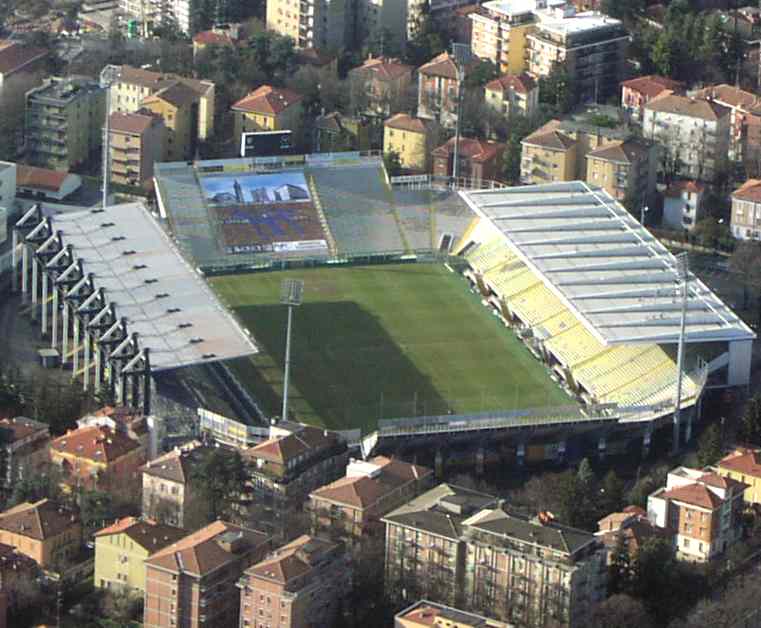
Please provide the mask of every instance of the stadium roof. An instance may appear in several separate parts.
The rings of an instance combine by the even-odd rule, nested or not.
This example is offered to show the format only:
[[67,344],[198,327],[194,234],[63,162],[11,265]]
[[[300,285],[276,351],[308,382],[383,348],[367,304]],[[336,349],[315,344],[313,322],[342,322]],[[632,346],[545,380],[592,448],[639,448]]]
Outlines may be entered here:
[[[462,197],[475,213],[491,223],[518,257],[527,264],[597,338],[605,344],[644,342],[669,343],[678,341],[680,328],[681,292],[676,258],[605,191],[582,182],[568,182],[493,190],[460,192]],[[690,275],[686,332],[688,342],[701,342],[752,339],[756,336],[738,316],[698,279]]]
[[256,354],[257,349],[249,335],[240,327],[217,299],[205,282],[182,257],[160,225],[141,203],[131,203],[94,210],[56,215],[53,219],[53,229],[62,231],[63,245],[72,245],[75,256],[81,259],[85,275],[92,273],[95,287],[104,289],[107,300],[115,304],[117,317],[126,317],[128,333],[137,332],[141,348],[150,348],[151,368],[156,371]]

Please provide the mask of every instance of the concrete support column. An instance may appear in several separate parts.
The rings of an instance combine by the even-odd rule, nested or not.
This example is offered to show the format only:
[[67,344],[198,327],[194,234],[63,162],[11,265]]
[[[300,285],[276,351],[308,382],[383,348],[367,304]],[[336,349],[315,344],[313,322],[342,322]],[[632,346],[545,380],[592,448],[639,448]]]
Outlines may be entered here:
[[[38,268],[39,264],[35,256],[31,255],[32,274],[31,297],[31,301],[33,305],[36,305],[38,300],[38,281],[39,283],[38,275],[39,273]],[[32,319],[36,318],[36,308],[32,307]]]
[[73,319],[73,364],[72,377],[76,379],[79,365],[79,345],[80,341],[79,332],[79,318],[74,312]]
[[485,447],[482,445],[477,448],[475,455],[475,470],[477,475],[483,475],[485,468]]
[[599,437],[598,444],[598,455],[601,460],[605,458],[606,454],[607,444],[605,435]]
[[53,288],[52,303],[52,317],[51,340],[51,348],[58,350],[57,342],[58,340],[58,314],[59,316],[58,307],[58,289],[54,284]]
[[83,382],[83,390],[87,391],[89,388],[90,360],[90,337],[85,326],[83,330],[84,355],[83,360],[84,365]]
[[101,349],[99,343],[96,341],[94,344],[95,363],[94,390],[97,392],[101,385],[102,381],[102,362]]
[[524,443],[519,443],[516,449],[516,460],[518,466],[523,466],[525,461],[525,450],[526,448]]
[[652,427],[648,426],[645,430],[643,437],[643,442],[642,457],[646,458],[649,456],[652,438]]
[[28,279],[29,267],[29,256],[28,247],[26,244],[22,244],[22,275],[21,280],[22,298],[22,302],[26,302],[27,298],[29,278]]
[[672,452],[677,453],[680,448],[680,418],[676,412],[673,416]]
[[41,309],[41,333],[43,337],[47,334],[48,306],[48,276],[43,268],[42,277],[42,286]]
[[12,279],[12,290],[15,294],[18,288],[18,251],[17,253],[18,245],[18,231],[14,228],[12,232]]
[[127,405],[127,373],[120,373],[119,383],[117,396],[117,400],[118,404],[123,405]]
[[63,303],[62,338],[62,346],[61,365],[64,366],[68,360],[68,346],[69,324],[69,310],[67,302],[64,297]]
[[685,440],[685,444],[689,442],[691,438],[693,418],[692,412],[690,412],[686,418]]
[[442,478],[444,470],[444,456],[442,450],[438,448],[435,454],[435,474],[437,478]]
[[557,453],[556,457],[558,462],[563,462],[565,458],[566,452],[566,441],[560,441],[558,445]]

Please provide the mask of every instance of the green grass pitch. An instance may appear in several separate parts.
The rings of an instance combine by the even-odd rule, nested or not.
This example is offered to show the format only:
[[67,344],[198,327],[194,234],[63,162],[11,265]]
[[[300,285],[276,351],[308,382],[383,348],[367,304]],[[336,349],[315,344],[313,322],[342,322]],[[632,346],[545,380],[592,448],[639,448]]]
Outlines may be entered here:
[[232,367],[270,416],[280,413],[285,348],[286,308],[278,303],[281,280],[298,277],[305,281],[304,304],[294,311],[290,408],[298,420],[335,429],[374,428],[379,418],[398,418],[426,415],[571,405],[575,402],[550,378],[545,368],[467,287],[465,279],[440,265],[407,264],[370,266],[324,267],[211,278],[211,284],[253,335],[262,351],[257,357],[233,361]]

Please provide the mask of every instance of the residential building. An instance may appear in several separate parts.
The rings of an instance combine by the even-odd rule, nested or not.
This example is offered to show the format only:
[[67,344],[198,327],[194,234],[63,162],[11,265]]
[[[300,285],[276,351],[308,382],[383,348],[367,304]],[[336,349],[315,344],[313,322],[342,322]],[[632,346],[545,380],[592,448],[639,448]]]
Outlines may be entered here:
[[196,441],[193,441],[147,463],[142,469],[142,513],[144,517],[187,529],[195,529],[206,522],[206,512],[200,492],[195,489],[196,483],[191,470],[202,461],[210,450]]
[[534,31],[526,35],[527,41],[527,71],[537,78],[548,76],[559,63],[564,66],[573,85],[573,98],[575,102],[605,102],[616,95],[626,70],[625,59],[629,36],[621,22],[598,12],[591,11],[578,13],[572,5],[560,5],[538,11],[539,20]]
[[26,93],[26,158],[30,165],[60,170],[72,170],[90,160],[101,147],[105,110],[105,92],[98,82],[83,78],[71,77],[63,78],[53,77],[44,81],[41,86],[32,89]]
[[49,449],[51,462],[60,468],[65,486],[69,491],[79,489],[108,491],[117,487],[125,491],[131,488],[138,488],[139,469],[146,461],[146,446],[125,431],[104,426],[94,425],[70,430],[65,434],[51,441]]
[[150,24],[160,24],[167,21],[177,25],[178,29],[185,34],[190,34],[193,26],[193,15],[199,11],[198,0],[120,0],[119,7],[122,13],[133,18],[144,19]]
[[308,510],[312,519],[312,533],[321,537],[342,539],[350,550],[359,549],[361,544],[383,539],[383,516],[431,486],[434,480],[432,469],[381,456],[377,456],[367,461],[351,460],[346,470],[347,476],[311,492]]
[[266,85],[262,85],[231,106],[234,117],[234,136],[239,146],[243,132],[286,130],[295,130],[301,127],[303,110],[302,105],[303,96],[292,90]]
[[732,203],[730,224],[732,235],[738,240],[761,240],[761,179],[749,179],[731,194]]
[[394,601],[404,596],[423,597],[467,611],[486,612],[490,617],[514,625],[577,627],[586,625],[590,609],[605,598],[607,581],[606,550],[592,534],[555,523],[549,513],[540,513],[536,519],[512,512],[493,496],[446,484],[441,484],[386,515],[383,520],[386,524],[385,586],[387,595]]
[[187,535],[187,531],[182,529],[155,522],[149,519],[141,520],[134,517],[125,517],[95,533],[95,550],[94,583],[96,588],[106,589],[111,588],[119,589],[124,588],[141,592],[145,592],[145,559],[167,546],[178,541]]
[[305,628],[334,625],[342,608],[341,600],[347,597],[351,589],[352,572],[349,559],[342,544],[304,535],[272,552],[260,562],[248,568],[239,582],[241,627],[268,626],[275,628]]
[[472,43],[473,21],[471,16],[479,11],[481,6],[480,4],[465,4],[456,9],[453,16],[454,24],[454,38],[455,42],[471,47]]
[[337,111],[316,117],[314,125],[315,133],[314,152],[366,151],[370,149],[370,140],[369,136],[370,128],[369,122],[361,117],[351,117]]
[[552,120],[524,138],[521,142],[521,182],[525,184],[540,184],[555,181],[562,181],[577,180],[578,147],[575,138],[560,129],[560,120]]
[[721,84],[708,87],[696,93],[694,97],[707,99],[728,108],[730,112],[730,126],[729,159],[735,161],[751,161],[758,163],[761,159],[761,96],[728,84]]
[[422,118],[434,119],[446,127],[454,127],[456,118],[458,86],[458,70],[454,58],[447,52],[443,52],[432,60],[418,68],[418,116]]
[[107,427],[112,430],[125,433],[131,438],[139,442],[146,450],[149,461],[156,457],[161,450],[163,439],[165,435],[165,427],[162,419],[155,415],[144,416],[138,409],[122,405],[120,406],[105,406],[90,414],[86,414],[77,420],[77,426],[81,428],[95,426]]
[[[19,591],[14,585],[17,581],[30,580],[35,580],[41,576],[41,569],[37,562],[14,547],[0,542],[0,591],[7,594],[7,601],[10,607],[16,606],[17,601],[16,594],[23,596],[25,592],[23,588]],[[2,617],[0,613],[0,628],[2,628]]]
[[6,40],[0,40],[0,104],[6,112],[15,112],[24,108],[24,94],[31,89],[39,85],[47,74],[50,53],[47,49],[28,46],[24,43]]
[[111,181],[118,184],[145,187],[152,185],[154,163],[163,160],[166,140],[166,130],[163,117],[146,112],[131,113],[115,112],[111,114],[109,123],[110,143],[110,157]]
[[666,486],[658,489],[649,496],[647,505],[648,519],[659,528],[668,528],[674,532],[674,542],[678,558],[691,561],[706,562],[724,554],[728,548],[741,539],[742,531],[743,495],[747,485],[716,473],[682,467],[678,467],[668,473]]
[[664,538],[671,541],[673,534],[668,528],[659,528],[649,521],[645,510],[637,506],[628,506],[621,512],[611,513],[598,521],[598,530],[595,534],[608,550],[608,562],[613,561],[620,542],[623,549],[631,559],[635,558],[637,553],[646,541],[653,538]]
[[677,180],[671,182],[664,194],[663,211],[663,226],[673,229],[692,231],[697,223],[703,218],[704,212],[703,202],[705,197],[706,189],[704,185],[698,181],[684,180]]
[[81,188],[82,184],[81,176],[65,171],[16,164],[16,196],[57,201],[63,200],[75,193]]
[[483,3],[477,10],[470,13],[471,25],[471,51],[476,57],[493,62],[502,74],[519,74],[527,70],[526,63],[527,35],[534,30],[537,19],[535,13],[537,6],[542,2],[527,2],[519,0],[497,0]]
[[0,542],[13,547],[19,552],[31,558],[43,569],[52,569],[77,555],[82,543],[82,528],[78,511],[60,505],[48,499],[43,499],[35,502],[24,502],[0,513]]
[[251,493],[251,509],[249,520],[255,521],[255,527],[266,532],[277,541],[290,539],[305,531],[305,524],[298,519],[310,492],[339,478],[344,474],[349,459],[347,446],[337,433],[298,423],[282,422],[271,427],[269,439],[243,452],[243,458],[248,464],[249,485]]
[[33,476],[36,470],[49,461],[47,448],[50,440],[49,425],[24,417],[0,419],[0,440],[4,458],[3,463],[3,474],[1,482],[4,487],[10,488],[17,482]]
[[657,75],[647,75],[626,80],[621,83],[622,92],[621,97],[621,103],[622,107],[632,121],[639,124],[643,122],[644,107],[649,101],[663,94],[684,94],[685,87],[683,83],[669,78]]
[[192,112],[196,117],[194,123],[199,140],[208,140],[214,135],[215,103],[215,85],[212,81],[191,79],[170,73],[161,73],[140,68],[136,68],[126,65],[119,66],[107,66],[106,70],[117,78],[111,83],[111,110],[124,113],[137,113],[142,107],[145,99],[170,86],[180,83],[197,93],[197,109]]
[[192,38],[193,54],[195,60],[197,55],[210,47],[226,47],[233,48],[238,44],[237,29],[231,30],[227,28],[215,28],[208,30],[197,32]]
[[434,134],[434,123],[428,120],[411,116],[405,113],[399,113],[384,121],[383,155],[396,152],[399,156],[401,165],[405,169],[417,172],[429,172],[431,145]]
[[715,466],[716,472],[723,477],[743,483],[747,486],[744,492],[744,500],[746,504],[756,506],[761,504],[761,450],[753,448],[741,447],[736,447],[733,451],[719,461]]
[[666,162],[673,165],[671,169],[677,171],[675,175],[705,181],[713,180],[726,164],[729,147],[730,123],[730,109],[712,101],[696,99],[674,94],[664,94],[645,103],[643,119],[643,134],[645,138],[658,142],[663,146]]
[[414,89],[413,84],[413,76],[415,69],[411,66],[404,64],[397,58],[377,57],[370,57],[360,66],[349,71],[348,75],[353,99],[362,110],[371,115],[388,116],[409,108],[406,101],[411,100],[411,93]]
[[485,103],[494,112],[508,117],[518,115],[533,119],[538,109],[538,98],[539,92],[537,82],[526,73],[517,75],[504,75],[487,83],[485,87]]
[[[501,179],[502,158],[505,148],[504,144],[487,140],[460,137],[457,146],[457,177],[467,179],[471,181],[485,181]],[[456,138],[452,138],[432,151],[433,169],[433,175],[445,177],[453,176],[454,168]]]
[[345,0],[307,0],[303,2],[295,3],[284,0],[271,0],[266,7],[266,29],[292,38],[298,49],[313,48],[336,51],[349,47],[355,42],[355,21],[357,13],[356,3]]
[[218,628],[235,628],[239,626],[240,598],[236,590],[236,584],[246,569],[262,560],[270,548],[270,540],[262,533],[221,521],[216,521],[153,554],[144,561],[145,566],[144,627],[148,628],[199,627],[203,625]]
[[180,82],[176,82],[171,85],[162,89],[143,99],[142,104],[144,109],[154,115],[159,116],[163,119],[166,140],[164,154],[167,161],[181,161],[192,159],[196,154],[198,143],[199,98],[197,92],[190,87]]
[[510,624],[444,605],[426,600],[421,600],[399,612],[395,617],[394,628],[427,628],[433,627],[474,628],[510,628]]
[[639,206],[651,204],[654,200],[658,161],[658,148],[656,144],[632,137],[626,140],[606,144],[587,153],[586,158],[586,173],[585,180],[589,183],[603,188],[615,199],[621,202],[628,201],[634,202]]

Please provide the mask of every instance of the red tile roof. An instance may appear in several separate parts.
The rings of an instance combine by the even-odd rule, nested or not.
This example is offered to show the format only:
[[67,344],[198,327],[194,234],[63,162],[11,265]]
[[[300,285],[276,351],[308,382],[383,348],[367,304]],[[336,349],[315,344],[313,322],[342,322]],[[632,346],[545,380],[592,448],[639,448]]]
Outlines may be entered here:
[[381,81],[388,81],[395,80],[403,76],[407,75],[411,76],[415,67],[402,63],[399,59],[383,57],[369,58],[360,67],[351,70],[351,73],[362,74],[370,74],[374,78]]
[[124,517],[113,524],[96,532],[94,537],[102,537],[120,534],[124,534],[141,547],[151,553],[158,551],[171,544],[178,541],[187,535],[187,531],[182,529],[148,520],[141,520],[134,517]]
[[651,100],[645,105],[645,109],[656,112],[669,113],[682,116],[701,119],[708,121],[716,121],[730,114],[730,109],[713,101],[697,99],[670,93],[664,93],[659,96]]
[[710,510],[714,510],[722,505],[723,500],[705,486],[697,483],[693,483],[663,492],[660,497],[682,502]]
[[411,116],[405,113],[399,113],[387,119],[384,123],[384,126],[391,128],[417,133],[424,134],[428,132],[429,128],[429,122],[423,119]]
[[622,86],[638,92],[650,98],[654,98],[665,91],[670,91],[676,93],[682,93],[684,90],[684,84],[666,77],[655,75],[649,75],[631,79],[621,83]]
[[150,112],[140,113],[113,112],[110,117],[109,125],[112,132],[134,135],[141,135],[155,123],[159,117]]
[[263,85],[258,88],[237,102],[232,106],[232,110],[250,113],[257,113],[271,115],[278,115],[294,104],[300,102],[303,98],[303,96],[292,90],[285,88],[279,88],[268,85]]
[[160,99],[178,108],[187,107],[191,106],[199,97],[199,92],[187,85],[181,82],[177,81],[145,98],[143,102],[148,103],[153,102]]
[[181,450],[174,450],[149,462],[145,465],[141,469],[144,474],[183,484],[190,482],[191,478],[191,468],[200,461],[210,450],[201,446],[199,446],[191,449]]
[[677,180],[672,182],[666,192],[666,196],[679,196],[684,191],[697,194],[703,193],[705,189],[705,185],[700,182],[692,180]]
[[589,152],[587,156],[599,159],[620,163],[629,164],[637,162],[646,157],[651,147],[638,139],[629,139],[622,142],[617,142],[606,145]]
[[285,465],[290,461],[308,452],[329,448],[338,442],[338,438],[335,433],[311,426],[304,426],[299,431],[288,435],[269,439],[245,451],[244,456],[251,459],[259,458]]
[[448,52],[443,52],[430,61],[418,68],[418,72],[427,75],[441,77],[449,79],[456,80],[458,76],[457,67],[454,60]]
[[57,536],[71,528],[73,524],[79,523],[79,515],[77,511],[60,506],[54,502],[47,499],[43,499],[35,503],[26,502],[18,505],[0,514],[0,529],[37,540],[43,540]]
[[204,46],[208,45],[231,46],[233,45],[233,41],[228,34],[212,30],[198,32],[193,38],[193,43]]
[[328,541],[303,535],[278,549],[262,561],[249,568],[246,572],[248,576],[274,581],[285,586],[294,579],[305,575],[312,571],[314,562],[319,560],[327,553],[337,547]]
[[17,187],[32,188],[55,192],[59,192],[69,173],[65,171],[52,170],[19,164],[17,164],[16,171],[16,181]]
[[17,417],[13,418],[3,418],[0,422],[0,431],[7,432],[3,440],[4,444],[10,444],[24,439],[36,433],[49,433],[49,428],[47,424],[41,423],[25,417]]
[[739,449],[720,460],[716,466],[721,470],[725,469],[754,477],[761,477],[761,457],[758,450],[744,449]]
[[47,57],[48,51],[44,49],[25,46],[21,44],[13,42],[4,42],[0,49],[0,74],[6,77],[41,59]]
[[704,88],[696,93],[696,97],[703,98],[711,98],[716,100],[723,104],[745,110],[750,110],[757,111],[761,106],[761,98],[756,94],[738,88],[728,84],[721,84]]
[[561,121],[553,119],[523,139],[522,143],[533,146],[537,146],[559,150],[566,150],[572,147],[576,144],[576,140],[562,132],[560,129]]
[[756,202],[761,202],[761,179],[749,179],[739,188],[733,192],[732,197],[740,200],[744,200]]
[[72,430],[52,441],[50,446],[52,450],[88,460],[108,464],[139,448],[140,443],[132,439],[123,432],[115,431],[103,426],[92,426]]
[[[505,145],[500,143],[485,140],[461,137],[459,143],[459,149],[458,154],[461,158],[466,157],[476,162],[485,162],[494,159],[505,149]],[[445,143],[432,151],[433,157],[446,157],[454,152],[455,142],[455,138],[452,138]]]
[[518,93],[527,94],[537,87],[535,79],[526,73],[516,75],[504,75],[489,82],[485,85],[485,89],[489,91],[503,91],[511,89]]

